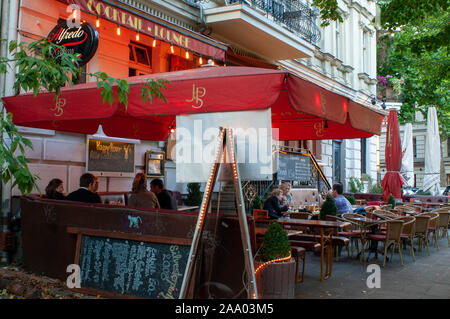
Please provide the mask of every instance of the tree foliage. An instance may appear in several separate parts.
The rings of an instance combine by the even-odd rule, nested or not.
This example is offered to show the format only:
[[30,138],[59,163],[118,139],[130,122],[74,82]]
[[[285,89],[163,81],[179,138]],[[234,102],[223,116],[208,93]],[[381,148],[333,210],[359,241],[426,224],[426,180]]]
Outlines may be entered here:
[[[404,23],[399,31],[391,32],[389,28],[379,39],[379,52],[378,75],[389,75],[404,79],[400,99],[403,103],[399,116],[400,122],[413,122],[415,111],[420,111],[426,119],[428,106],[435,106],[437,110],[442,140],[446,138],[450,129],[450,107],[449,103],[450,81],[449,72],[450,60],[448,56],[448,41],[450,37],[449,26],[449,12],[438,5],[435,11],[429,12],[431,4],[425,4],[417,7],[417,12],[413,15],[422,14],[419,19],[407,19],[399,15],[399,21]],[[387,21],[392,21],[391,13],[382,12],[382,17],[388,14]],[[410,12],[412,8],[407,8],[405,12]]]

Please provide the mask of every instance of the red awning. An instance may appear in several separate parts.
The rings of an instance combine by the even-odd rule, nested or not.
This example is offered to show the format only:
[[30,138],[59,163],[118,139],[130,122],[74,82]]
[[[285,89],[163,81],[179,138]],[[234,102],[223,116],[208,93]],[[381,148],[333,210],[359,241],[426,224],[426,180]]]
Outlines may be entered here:
[[[59,98],[55,101],[52,94],[44,93],[36,97],[30,94],[4,98],[6,109],[13,114],[13,120],[16,125],[90,134],[95,134],[100,123],[106,135],[119,137],[150,140],[165,140],[169,132],[169,126],[175,123],[175,116],[181,114],[240,111],[272,108],[272,128],[279,128],[279,140],[359,138],[380,134],[382,121],[384,117],[383,113],[351,101],[345,97],[329,91],[285,71],[246,67],[207,67],[189,70],[127,78],[130,88],[129,103],[127,111],[123,106],[116,103],[111,107],[108,103],[103,104],[100,92],[95,83],[77,85],[72,88],[64,88]],[[142,103],[140,93],[143,86],[148,78],[161,78],[171,81],[163,92],[169,103],[160,100]]]

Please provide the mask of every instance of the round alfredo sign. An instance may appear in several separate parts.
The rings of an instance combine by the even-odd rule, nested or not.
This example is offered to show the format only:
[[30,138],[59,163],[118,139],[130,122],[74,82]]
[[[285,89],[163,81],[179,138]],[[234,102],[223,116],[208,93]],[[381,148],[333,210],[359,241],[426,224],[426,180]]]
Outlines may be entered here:
[[76,54],[80,57],[81,61],[79,62],[80,66],[86,65],[94,55],[98,47],[99,37],[97,30],[89,23],[84,23],[77,27],[69,28],[65,22],[64,22],[52,29],[48,36],[48,40],[53,43],[65,47],[69,53]]

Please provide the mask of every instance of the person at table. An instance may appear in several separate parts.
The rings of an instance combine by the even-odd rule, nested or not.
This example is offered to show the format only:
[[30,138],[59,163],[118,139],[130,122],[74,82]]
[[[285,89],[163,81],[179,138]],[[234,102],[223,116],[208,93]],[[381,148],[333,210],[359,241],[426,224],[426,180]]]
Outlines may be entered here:
[[128,203],[129,206],[139,207],[154,208],[160,208],[160,206],[156,195],[152,192],[147,190],[147,180],[146,176],[142,173],[138,173],[135,177],[133,181],[132,188],[132,193],[129,198]]
[[62,180],[55,178],[50,181],[45,190],[46,192],[46,198],[51,199],[61,200],[65,200],[66,196],[62,193],[64,193],[64,184]]
[[272,192],[271,197],[270,197],[264,202],[263,209],[268,211],[269,218],[272,219],[277,219],[284,216],[284,212],[288,212],[288,206],[287,204],[283,205],[279,204],[282,199],[282,191],[279,189],[274,189]]
[[292,200],[291,187],[291,183],[289,182],[283,182],[282,184],[281,182],[280,189],[281,191],[283,196],[283,200],[282,200],[281,204],[286,205],[286,203],[288,207],[291,206]]
[[177,210],[177,204],[176,200],[170,192],[164,187],[164,182],[160,179],[153,179],[150,184],[150,191],[157,195],[156,196],[158,200],[160,207],[160,208],[164,209]]
[[352,207],[349,201],[343,195],[343,184],[341,183],[337,183],[332,186],[332,195],[335,201],[336,206],[338,211],[337,212],[338,217],[344,213],[352,213],[353,211]]
[[99,185],[97,177],[90,173],[86,173],[80,176],[80,188],[77,190],[69,194],[66,199],[70,201],[74,201],[90,203],[102,203],[100,196],[97,193],[98,187]]

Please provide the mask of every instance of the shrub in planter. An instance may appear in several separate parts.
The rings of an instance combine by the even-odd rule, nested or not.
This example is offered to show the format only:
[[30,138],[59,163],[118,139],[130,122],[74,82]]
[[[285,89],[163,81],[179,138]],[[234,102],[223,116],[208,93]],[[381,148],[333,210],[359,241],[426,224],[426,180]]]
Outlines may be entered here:
[[258,288],[260,298],[280,298],[284,299],[289,298],[294,298],[295,292],[295,277],[296,263],[292,257],[288,260],[264,264],[267,262],[282,258],[289,257],[291,251],[291,247],[286,233],[281,225],[276,222],[272,222],[265,234],[260,252],[260,261],[255,261],[255,268],[262,267],[256,272],[256,277]]
[[392,208],[395,208],[396,204],[396,202],[392,194],[390,194],[388,200],[388,204],[392,204]]
[[257,194],[252,202],[252,210],[255,209],[262,209],[262,203],[261,199]]
[[203,194],[200,190],[200,183],[189,183],[187,186],[188,193],[187,198],[185,201],[185,204],[191,206],[200,206],[202,201]]
[[325,220],[327,215],[329,215],[336,216],[337,212],[337,208],[334,200],[332,196],[333,195],[328,194],[320,210],[320,218],[321,220]]
[[265,262],[281,258],[288,257],[291,251],[291,248],[288,237],[286,232],[280,224],[276,222],[272,222],[269,226],[264,236],[263,242],[260,255],[261,255],[261,261]]
[[350,203],[350,204],[355,205],[356,205],[356,201],[355,197],[354,197],[350,195],[344,195]]

